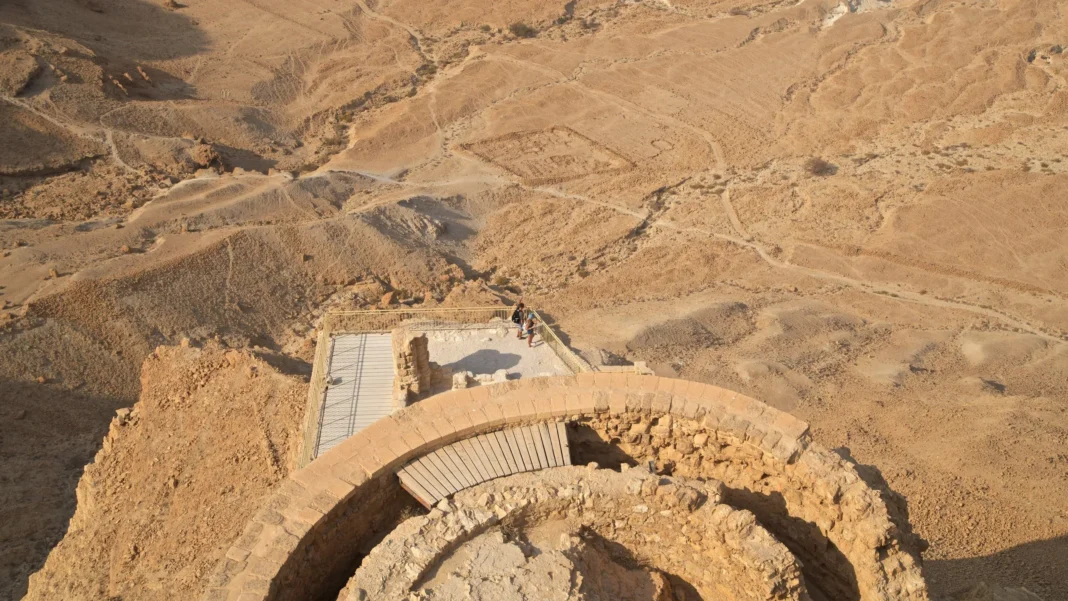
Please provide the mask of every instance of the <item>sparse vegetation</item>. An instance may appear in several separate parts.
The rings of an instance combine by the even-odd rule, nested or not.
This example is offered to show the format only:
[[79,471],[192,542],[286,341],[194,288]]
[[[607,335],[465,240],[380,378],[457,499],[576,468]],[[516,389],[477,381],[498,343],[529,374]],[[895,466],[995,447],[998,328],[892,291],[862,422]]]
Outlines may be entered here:
[[534,38],[537,34],[537,30],[523,22],[516,22],[509,25],[509,30],[516,38]]
[[837,173],[838,167],[835,165],[819,157],[812,157],[805,162],[804,167],[806,172],[813,176],[830,176]]

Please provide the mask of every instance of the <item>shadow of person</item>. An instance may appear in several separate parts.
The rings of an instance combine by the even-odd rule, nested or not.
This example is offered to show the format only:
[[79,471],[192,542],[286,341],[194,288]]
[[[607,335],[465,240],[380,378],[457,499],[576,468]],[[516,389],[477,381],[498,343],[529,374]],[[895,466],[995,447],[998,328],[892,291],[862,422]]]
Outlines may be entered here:
[[522,356],[512,353],[505,353],[492,349],[481,349],[457,361],[443,366],[454,373],[458,372],[469,371],[475,374],[489,374],[501,369],[506,369],[517,366]]

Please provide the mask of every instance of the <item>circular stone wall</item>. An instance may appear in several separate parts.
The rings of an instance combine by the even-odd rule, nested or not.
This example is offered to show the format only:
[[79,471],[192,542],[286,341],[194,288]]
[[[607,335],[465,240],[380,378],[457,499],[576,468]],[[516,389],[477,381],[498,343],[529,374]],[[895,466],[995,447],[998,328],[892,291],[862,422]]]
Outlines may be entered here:
[[[663,578],[659,587],[644,587],[643,594],[677,586],[695,591],[701,599],[727,598],[739,601],[808,600],[797,559],[756,521],[754,514],[722,504],[724,485],[715,481],[699,482],[659,476],[638,468],[617,472],[592,466],[555,468],[498,479],[458,492],[452,501],[441,502],[429,515],[407,519],[366,557],[338,601],[437,599],[441,601],[508,599],[527,601],[554,598],[605,598],[606,592],[597,573],[614,564],[618,571],[638,571],[637,586],[646,572]],[[457,576],[471,580],[462,587],[454,587]],[[554,552],[560,557],[555,561],[541,558]],[[487,533],[507,534],[487,538]]]
[[863,479],[853,463],[811,442],[805,423],[743,395],[710,385],[648,376],[597,373],[570,377],[536,378],[440,394],[398,412],[355,435],[293,475],[264,504],[206,583],[205,601],[291,600],[336,596],[368,553],[395,528],[410,499],[400,488],[394,470],[425,453],[464,438],[512,426],[550,420],[568,421],[574,462],[651,462],[659,470],[698,480],[715,479],[723,483],[722,499],[730,506],[752,512],[761,527],[801,562],[805,588],[816,599],[879,601],[920,600],[928,598],[918,559],[923,542],[910,531],[903,501],[868,469]]

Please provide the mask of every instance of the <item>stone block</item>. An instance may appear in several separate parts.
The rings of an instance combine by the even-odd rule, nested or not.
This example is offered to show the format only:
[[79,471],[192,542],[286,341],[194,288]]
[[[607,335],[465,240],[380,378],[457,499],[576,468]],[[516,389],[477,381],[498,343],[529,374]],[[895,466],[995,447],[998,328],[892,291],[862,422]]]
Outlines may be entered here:
[[401,437],[403,441],[412,452],[417,454],[421,454],[429,448],[429,444],[419,433],[416,429],[409,424],[409,427],[404,430]]
[[650,413],[653,409],[653,402],[655,395],[653,392],[644,389],[640,394],[641,401],[640,402],[640,411],[644,413]]
[[494,428],[503,425],[506,421],[505,415],[503,411],[502,404],[495,402],[488,402],[481,408],[486,418],[484,425],[488,428]]
[[251,521],[246,526],[243,532],[234,542],[233,546],[246,551],[251,551],[254,547],[258,539],[264,528],[264,526],[261,522]]
[[[733,413],[729,413],[720,419],[719,430],[726,431],[732,434],[737,438],[744,441],[746,431],[750,428],[751,424],[747,419]],[[706,425],[708,420],[706,415]]]
[[368,480],[369,476],[365,468],[357,461],[350,461],[337,464],[332,467],[331,474],[334,477],[344,481],[355,487],[358,487]]
[[440,414],[435,412],[426,414],[423,418],[413,423],[413,430],[432,448],[438,446],[439,442],[444,435],[439,419]]
[[766,434],[759,444],[760,448],[765,451],[774,456],[773,450],[775,445],[782,438],[782,434],[778,430],[772,429],[766,433]]
[[223,560],[216,568],[209,577],[208,582],[209,586],[224,587],[230,584],[234,577],[246,568],[248,556],[244,560],[235,560],[228,557]]
[[698,400],[703,400],[706,385],[702,383],[693,381],[687,381],[682,385],[677,385],[676,394],[680,393],[691,399]]
[[535,406],[533,395],[528,391],[521,391],[523,390],[515,392],[515,398],[520,410],[520,419],[525,420],[534,418],[537,414],[537,410]]
[[651,411],[659,413],[670,413],[671,403],[673,397],[671,393],[661,390],[657,390],[652,396]]
[[199,601],[228,601],[232,592],[225,588],[211,588],[204,592]]
[[373,478],[380,474],[387,462],[379,457],[377,449],[372,448],[367,448],[358,456],[353,458],[353,461],[362,467],[366,472],[369,478]]
[[552,401],[549,395],[544,393],[535,396],[533,400],[534,411],[534,415],[537,419],[542,420],[550,418],[552,415]]
[[490,400],[500,399],[508,396],[520,389],[529,389],[533,387],[533,379],[529,379],[522,380],[510,380],[500,383],[495,383],[487,388]]
[[239,562],[245,561],[250,556],[250,551],[239,548],[235,546],[231,546],[228,550],[225,555],[226,558]]
[[257,512],[254,518],[257,521],[265,525],[264,532],[270,527],[280,525],[283,521],[283,517],[278,511],[264,509]]
[[260,595],[265,595],[269,592],[270,586],[270,581],[263,578],[250,578],[242,583],[242,593],[256,593]]
[[601,389],[603,389],[611,387],[611,383],[610,374],[606,372],[595,372],[593,380],[594,380],[594,387]]
[[343,502],[352,496],[355,490],[353,485],[339,478],[331,476],[323,479],[321,485],[321,489],[336,498],[338,502]]
[[401,436],[403,429],[396,419],[391,416],[387,416],[376,421],[356,435],[365,439],[371,441],[371,445],[377,447]]
[[739,411],[751,421],[755,421],[755,419],[763,415],[768,406],[757,400],[742,394],[737,394],[731,401],[732,406],[739,407]]
[[506,424],[514,423],[522,420],[523,412],[517,399],[508,399],[502,401],[500,405]]
[[315,494],[309,502],[308,506],[325,514],[329,513],[340,501],[336,496],[324,490]]
[[[248,559],[245,570],[243,572],[249,576],[257,576],[267,578],[274,578],[282,562],[275,561],[261,555],[253,554]],[[264,549],[264,553],[269,554],[271,549]]]
[[675,388],[676,383],[680,381],[673,378],[659,377],[657,383],[656,391],[661,392],[673,393]]
[[307,466],[290,474],[289,479],[294,481],[305,490],[311,490],[317,488],[322,477],[318,472],[310,469],[311,465],[315,464],[318,459]]
[[805,436],[809,430],[809,423],[799,419],[788,413],[780,411],[776,411],[775,416],[771,423],[773,427],[783,433],[784,436],[792,438],[796,440]]
[[309,516],[309,510],[305,507],[293,507],[286,509],[283,515],[284,520],[281,527],[295,536],[302,537],[312,530],[317,521],[323,516],[311,509]]
[[794,463],[799,457],[800,449],[797,441],[784,436],[771,449],[772,454],[777,458],[786,463]]
[[558,392],[553,394],[550,398],[551,417],[561,417],[567,415],[566,404],[566,395]]
[[602,390],[597,390],[593,392],[594,404],[594,412],[599,413],[609,412],[609,393]]
[[746,432],[744,441],[756,446],[762,448],[761,444],[767,433],[765,425],[757,422],[753,422]]
[[588,399],[592,404],[593,396],[593,391],[584,391],[578,394],[566,394],[564,397],[564,407],[566,415],[575,415],[583,413],[583,412],[580,408],[582,404],[582,398],[588,395]]
[[477,431],[474,420],[474,414],[476,410],[470,405],[464,405],[446,414],[445,417],[453,427],[454,431],[461,439],[469,436]]

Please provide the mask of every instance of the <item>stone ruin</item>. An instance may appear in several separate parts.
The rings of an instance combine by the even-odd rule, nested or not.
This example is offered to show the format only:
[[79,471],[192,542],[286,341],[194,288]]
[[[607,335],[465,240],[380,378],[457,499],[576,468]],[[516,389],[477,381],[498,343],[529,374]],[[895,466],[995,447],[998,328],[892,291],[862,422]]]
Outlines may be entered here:
[[[926,543],[910,530],[905,499],[890,490],[875,468],[858,465],[845,451],[833,452],[812,441],[805,423],[744,395],[705,384],[633,374],[588,373],[570,377],[533,378],[437,394],[402,410],[355,435],[291,476],[265,504],[208,580],[204,600],[440,600],[643,599],[659,601],[726,600],[923,601],[929,598],[920,559]],[[487,432],[545,421],[565,422],[574,467],[556,467],[498,478],[463,489],[427,512],[400,487],[395,470],[437,448]]]
[[392,331],[391,337],[394,361],[394,407],[399,408],[406,407],[431,393],[432,365],[430,361],[428,339],[425,333],[418,333],[406,327],[398,327]]
[[[797,558],[758,523],[753,513],[724,504],[725,486],[716,480],[696,481],[656,475],[644,469],[606,470],[592,462],[587,468],[565,467],[515,475],[461,492],[426,515],[409,519],[393,531],[370,553],[339,596],[338,601],[430,599],[468,599],[484,601],[587,597],[595,599],[620,596],[622,583],[641,592],[622,597],[674,600],[673,588],[693,589],[702,598],[809,600]],[[465,580],[439,578],[443,569],[461,572]],[[516,573],[530,573],[530,579],[514,579]]]

